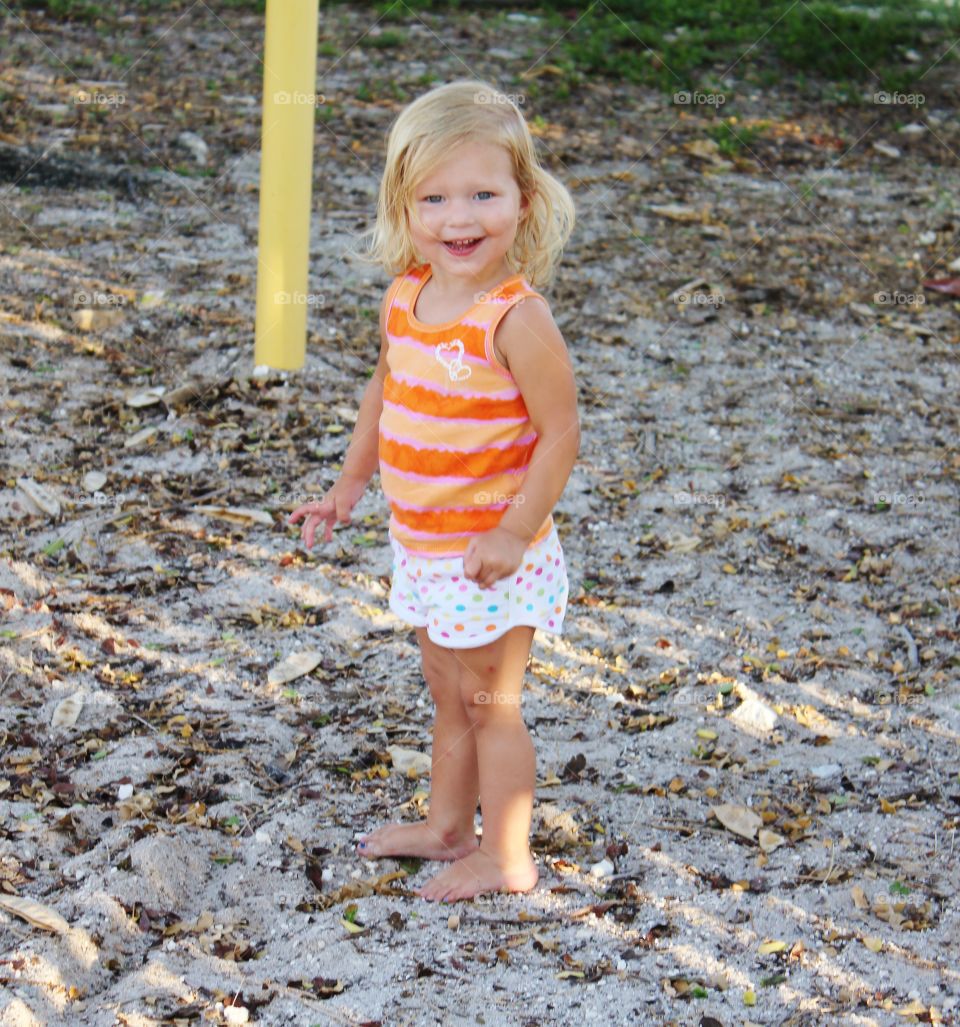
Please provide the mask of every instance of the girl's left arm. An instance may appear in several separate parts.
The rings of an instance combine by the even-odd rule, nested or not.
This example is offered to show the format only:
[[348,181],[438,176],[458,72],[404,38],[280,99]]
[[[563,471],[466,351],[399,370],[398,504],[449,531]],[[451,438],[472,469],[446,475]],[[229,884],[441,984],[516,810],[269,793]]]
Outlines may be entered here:
[[521,392],[530,418],[538,437],[522,486],[497,526],[521,538],[526,548],[563,492],[580,449],[580,435],[575,378],[565,342],[546,304],[538,300],[519,303],[505,314],[496,330],[496,343]]

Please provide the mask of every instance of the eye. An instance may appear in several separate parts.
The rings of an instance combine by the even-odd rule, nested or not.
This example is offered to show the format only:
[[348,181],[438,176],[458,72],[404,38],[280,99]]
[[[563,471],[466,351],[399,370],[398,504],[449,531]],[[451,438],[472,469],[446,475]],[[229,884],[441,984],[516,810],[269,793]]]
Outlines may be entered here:
[[438,194],[432,194],[423,198],[425,202],[429,202],[434,199],[442,199]]
[[483,194],[491,197],[495,194],[493,192],[486,190],[481,190],[483,191],[478,191],[477,195],[479,195]]

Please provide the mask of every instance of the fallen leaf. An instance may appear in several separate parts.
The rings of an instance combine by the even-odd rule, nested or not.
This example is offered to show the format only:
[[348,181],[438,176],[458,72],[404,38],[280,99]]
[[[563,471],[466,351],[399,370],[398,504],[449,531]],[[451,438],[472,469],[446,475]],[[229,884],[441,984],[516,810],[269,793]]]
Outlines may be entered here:
[[16,916],[37,927],[56,933],[64,934],[69,932],[71,926],[61,915],[51,908],[26,898],[4,894],[0,894],[0,908]]
[[412,749],[392,745],[387,747],[387,751],[390,755],[393,766],[399,773],[414,777],[422,775],[430,774],[432,765],[431,756]]
[[70,727],[75,725],[83,706],[83,691],[78,691],[62,700],[56,707],[52,716],[51,727]]
[[305,650],[291,655],[276,665],[269,671],[267,680],[270,685],[276,685],[283,684],[309,673],[323,660],[323,654],[316,650]]
[[758,815],[748,808],[731,804],[722,804],[717,806],[710,807],[710,811],[722,825],[732,832],[748,839],[753,840],[763,821]]
[[52,517],[57,517],[60,513],[60,504],[56,497],[46,488],[30,478],[17,478],[16,484],[32,503],[42,511]]
[[766,853],[772,852],[786,841],[784,837],[776,833],[766,829],[760,829],[758,836],[758,840],[761,850]]
[[272,527],[274,523],[273,517],[265,511],[249,508],[206,506],[201,505],[192,507],[193,512],[206,514],[212,516],[234,521],[246,525],[257,523]]

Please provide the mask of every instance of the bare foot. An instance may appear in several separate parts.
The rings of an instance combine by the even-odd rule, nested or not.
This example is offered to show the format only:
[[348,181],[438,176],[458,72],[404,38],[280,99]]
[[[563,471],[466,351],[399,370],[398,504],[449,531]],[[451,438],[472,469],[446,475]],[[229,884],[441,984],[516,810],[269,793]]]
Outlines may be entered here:
[[522,892],[532,890],[538,879],[538,870],[532,858],[513,864],[500,864],[480,847],[474,852],[458,860],[432,878],[423,886],[414,890],[418,895],[429,900],[448,901],[470,898],[482,893],[493,892]]
[[473,832],[456,838],[445,838],[425,821],[415,823],[394,823],[386,825],[369,834],[361,835],[356,848],[357,854],[372,859],[388,856],[413,856],[432,860],[445,861],[456,860],[468,855],[479,847]]

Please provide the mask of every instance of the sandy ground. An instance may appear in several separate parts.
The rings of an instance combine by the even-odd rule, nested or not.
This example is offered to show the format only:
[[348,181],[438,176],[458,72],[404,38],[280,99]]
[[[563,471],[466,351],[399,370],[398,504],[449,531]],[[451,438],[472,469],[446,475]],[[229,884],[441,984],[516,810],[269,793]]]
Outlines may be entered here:
[[[584,86],[572,101],[529,101],[548,165],[572,188],[580,220],[549,301],[571,351],[580,387],[583,451],[556,513],[572,587],[563,636],[536,635],[523,706],[539,769],[532,844],[542,876],[534,892],[438,907],[411,894],[434,865],[357,859],[353,837],[388,820],[421,818],[429,805],[429,777],[399,773],[388,747],[429,751],[432,710],[412,632],[389,612],[388,510],[375,477],[351,524],[308,553],[283,518],[333,481],[377,347],[376,310],[388,278],[350,255],[353,233],[370,223],[385,130],[400,105],[385,88],[355,100],[366,66],[390,55],[361,43],[319,69],[337,113],[318,127],[309,350],[303,371],[253,377],[259,20],[198,5],[187,36],[123,16],[110,47],[139,59],[112,78],[102,33],[33,18],[11,35],[18,65],[3,72],[3,144],[69,162],[57,183],[47,159],[0,191],[0,415],[4,477],[0,485],[0,1023],[5,1025],[292,1024],[956,1024],[960,992],[956,830],[959,796],[957,303],[919,288],[955,261],[957,114],[931,97],[909,132],[893,111],[805,107],[784,90],[738,96],[740,118],[768,124],[734,160],[710,145],[702,115],[650,90]],[[415,23],[423,60],[388,72],[415,96],[423,69],[451,78],[468,69],[431,31],[455,38],[473,73],[519,73],[536,21]],[[40,902],[67,922],[47,932],[3,908],[7,895]],[[79,108],[68,67],[90,89],[125,96],[100,114]],[[269,669],[303,651],[319,659],[308,675],[271,685]],[[348,7],[326,37],[343,51],[370,19]],[[60,505],[53,515],[30,500],[17,479],[39,483]],[[260,511],[239,521],[196,509],[205,505]],[[75,723],[56,726],[69,696],[81,707]],[[134,407],[129,399],[162,385],[161,400]],[[221,97],[204,93],[221,73]]]

